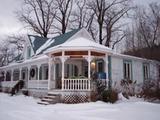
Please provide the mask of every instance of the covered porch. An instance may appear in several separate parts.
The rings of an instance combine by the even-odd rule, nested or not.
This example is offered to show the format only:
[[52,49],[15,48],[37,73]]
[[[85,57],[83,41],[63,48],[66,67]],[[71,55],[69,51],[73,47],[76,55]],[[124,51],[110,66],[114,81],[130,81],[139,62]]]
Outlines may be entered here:
[[[49,86],[48,90],[53,90],[58,89],[64,91],[89,91],[94,88],[92,88],[92,84],[91,84],[96,78],[97,73],[101,73],[105,74],[105,78],[104,76],[103,80],[106,84],[108,81],[108,54],[104,52],[100,51],[90,50],[61,50],[59,51],[49,53],[49,80],[48,78]],[[54,83],[55,84],[50,84],[50,83]]]

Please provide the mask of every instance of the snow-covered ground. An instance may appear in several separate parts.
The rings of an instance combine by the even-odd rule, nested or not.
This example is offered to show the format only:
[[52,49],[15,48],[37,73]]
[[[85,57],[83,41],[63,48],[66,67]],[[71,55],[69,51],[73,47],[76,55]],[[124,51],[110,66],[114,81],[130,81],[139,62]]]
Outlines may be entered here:
[[94,102],[89,103],[79,104],[60,104],[50,105],[46,106],[37,104],[38,99],[35,99],[31,97],[27,97],[20,95],[11,97],[8,94],[0,93],[0,120],[160,120],[160,104],[157,104],[145,102],[141,99],[132,98],[131,100],[126,100],[122,98],[122,100],[114,104],[105,103],[100,101],[93,103]]

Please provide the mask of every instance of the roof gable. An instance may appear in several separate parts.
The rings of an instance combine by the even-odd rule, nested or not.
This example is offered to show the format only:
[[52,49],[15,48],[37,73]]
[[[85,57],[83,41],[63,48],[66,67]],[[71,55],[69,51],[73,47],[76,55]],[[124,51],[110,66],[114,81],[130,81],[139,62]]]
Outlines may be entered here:
[[33,49],[34,53],[36,53],[36,51],[49,39],[47,38],[41,37],[33,35],[28,35],[29,40]]
[[39,54],[43,53],[43,51],[47,50],[47,49],[63,43],[65,42],[80,30],[81,29],[75,29],[71,31],[61,35],[51,38],[46,38],[37,36],[29,35],[28,34],[30,42],[32,46],[33,50],[35,54]]

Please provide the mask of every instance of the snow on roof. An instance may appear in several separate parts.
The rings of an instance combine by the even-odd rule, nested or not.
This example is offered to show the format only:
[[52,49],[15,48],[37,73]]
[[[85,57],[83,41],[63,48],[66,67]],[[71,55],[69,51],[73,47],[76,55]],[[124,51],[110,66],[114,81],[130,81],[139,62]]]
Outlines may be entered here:
[[43,50],[45,49],[50,45],[55,42],[55,40],[51,38],[49,39],[39,48],[38,49],[36,52],[36,54],[38,54]]
[[1,67],[0,68],[7,68],[13,66],[18,66],[19,68],[20,65],[24,66],[25,64],[32,63],[36,61],[42,61],[46,60],[47,63],[49,57],[48,56],[43,54],[44,55],[39,55],[26,60],[20,63],[14,62],[16,63],[10,63],[9,65]]
[[143,60],[154,61],[152,60],[140,57],[133,56],[129,55],[127,55],[120,53],[113,52],[112,56],[113,54],[113,56],[117,56],[130,59]]
[[60,48],[70,48],[70,49],[74,47],[78,49],[78,47],[80,47],[85,48],[83,47],[88,48],[86,47],[91,48],[93,48],[100,49],[104,51],[108,51],[111,52],[111,49],[94,41],[87,39],[83,37],[79,37],[70,41],[66,41],[65,43],[58,45],[47,50],[46,53],[54,50]]

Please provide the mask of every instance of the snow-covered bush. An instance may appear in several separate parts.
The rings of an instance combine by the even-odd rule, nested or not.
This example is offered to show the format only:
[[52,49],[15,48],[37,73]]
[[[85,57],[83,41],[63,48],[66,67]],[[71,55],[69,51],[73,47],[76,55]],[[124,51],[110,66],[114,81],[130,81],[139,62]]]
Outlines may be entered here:
[[104,90],[102,94],[102,101],[107,102],[115,103],[118,99],[118,92],[112,89],[110,90]]
[[117,101],[118,99],[118,92],[116,90],[112,89],[107,89],[106,86],[106,82],[102,80],[95,80],[94,83],[96,87],[96,89],[93,89],[90,96],[91,101],[96,102],[94,101],[101,100],[105,102],[109,102],[113,103]]
[[103,92],[106,88],[106,83],[104,81],[97,79],[93,81],[92,82],[91,87],[92,85],[92,91],[90,97],[92,102],[93,101],[102,100],[102,94]]
[[131,96],[135,95],[135,91],[136,81],[129,80],[125,79],[123,79],[119,82],[115,82],[113,89],[115,89],[118,93],[122,93],[126,98],[130,98],[128,97]]
[[136,84],[134,90],[136,96],[138,97],[142,97],[143,85],[143,83],[139,84]]
[[143,97],[147,99],[153,99],[151,98],[156,99],[160,99],[160,79],[158,80],[149,80],[144,82],[142,93]]
[[92,90],[90,95],[90,99],[92,102],[96,102],[98,99],[98,93],[95,89],[94,91]]

